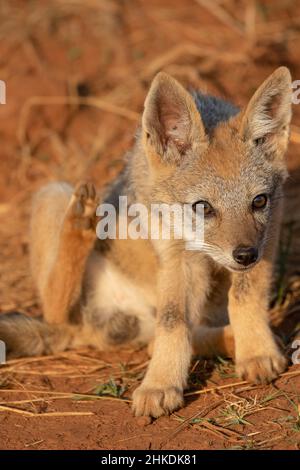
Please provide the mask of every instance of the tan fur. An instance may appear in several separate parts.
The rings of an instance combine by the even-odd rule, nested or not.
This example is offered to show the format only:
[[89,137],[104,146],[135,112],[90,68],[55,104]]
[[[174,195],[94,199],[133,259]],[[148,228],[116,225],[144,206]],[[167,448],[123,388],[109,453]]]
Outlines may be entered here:
[[[30,323],[26,342],[13,337],[21,330],[21,322],[0,319],[0,337],[8,341],[15,354],[29,355],[84,344],[92,345],[101,349],[116,348],[123,344],[139,345],[148,343],[152,358],[144,380],[132,397],[135,415],[151,415],[155,417],[171,412],[182,405],[192,352],[205,356],[217,354],[235,357],[238,375],[253,381],[262,382],[272,380],[284,369],[285,360],[279,350],[269,326],[268,313],[269,294],[281,216],[281,186],[287,174],[283,157],[287,146],[291,111],[291,79],[287,68],[281,67],[274,72],[257,91],[247,107],[238,114],[207,133],[192,96],[176,81],[164,73],[158,74],[154,80],[145,103],[141,132],[125,170],[107,195],[108,202],[118,195],[127,195],[129,202],[141,202],[149,208],[151,203],[184,204],[206,199],[214,209],[214,215],[205,221],[205,243],[201,251],[186,251],[184,240],[96,240],[95,227],[96,193],[90,184],[81,184],[74,190],[66,184],[51,184],[36,194],[32,217],[31,261],[33,274],[41,299],[46,323]],[[242,268],[234,257],[234,250],[241,246],[257,247],[258,259],[250,269]],[[268,192],[268,204],[263,211],[255,212],[252,207],[253,197]],[[44,346],[33,347],[38,329]],[[58,331],[65,332],[66,343],[62,346]]]
[[[68,321],[70,310],[80,296],[83,273],[87,258],[94,244],[94,235],[90,228],[76,228],[76,215],[71,212],[77,201],[76,193],[72,197],[72,188],[65,184],[52,184],[41,190],[36,196],[32,214],[31,227],[32,238],[31,255],[32,271],[39,291],[43,307],[44,317],[48,323],[60,323]],[[94,216],[96,205],[91,201],[91,212]]]

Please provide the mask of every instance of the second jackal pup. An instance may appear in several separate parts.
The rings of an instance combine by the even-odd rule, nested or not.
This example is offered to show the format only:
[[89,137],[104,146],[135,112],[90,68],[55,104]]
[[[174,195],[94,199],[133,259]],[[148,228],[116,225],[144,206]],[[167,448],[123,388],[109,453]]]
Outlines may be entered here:
[[134,394],[133,407],[136,415],[150,415],[157,417],[181,407],[192,353],[206,356],[215,354],[235,356],[237,374],[250,381],[263,382],[273,380],[285,368],[285,360],[278,348],[269,326],[268,317],[269,291],[281,217],[282,185],[287,175],[284,157],[288,142],[291,113],[291,77],[287,68],[281,66],[259,87],[246,108],[241,110],[223,100],[199,93],[191,95],[175,80],[163,72],[155,77],[145,102],[141,131],[123,172],[110,189],[106,201],[116,205],[119,195],[127,196],[129,204],[138,202],[150,207],[150,203],[204,204],[204,243],[202,251],[187,251],[184,240],[97,240],[95,232],[96,191],[91,184],[83,184],[74,189],[66,183],[51,184],[39,191],[34,200],[31,225],[32,234],[31,249],[32,272],[40,295],[45,322],[17,314],[0,316],[0,339],[4,340],[11,356],[47,354],[82,345],[91,345],[103,349],[129,344],[145,344],[152,341],[152,358],[145,378]]

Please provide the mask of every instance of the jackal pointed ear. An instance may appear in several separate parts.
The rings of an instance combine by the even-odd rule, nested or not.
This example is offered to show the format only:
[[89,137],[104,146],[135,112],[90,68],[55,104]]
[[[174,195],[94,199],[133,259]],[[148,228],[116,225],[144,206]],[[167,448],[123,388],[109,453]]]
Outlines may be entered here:
[[145,108],[142,121],[144,136],[146,140],[146,146],[150,148],[165,161],[171,163],[180,164],[188,153],[192,151],[201,152],[207,145],[207,138],[200,114],[192,97],[177,81],[165,73],[161,72],[156,75],[153,81],[145,102]]
[[241,134],[246,141],[252,140],[255,145],[261,145],[266,155],[273,158],[277,155],[282,157],[287,147],[289,136],[289,128],[291,117],[292,91],[291,75],[287,67],[279,67],[262,84],[255,93],[250,101],[242,118],[241,129]]

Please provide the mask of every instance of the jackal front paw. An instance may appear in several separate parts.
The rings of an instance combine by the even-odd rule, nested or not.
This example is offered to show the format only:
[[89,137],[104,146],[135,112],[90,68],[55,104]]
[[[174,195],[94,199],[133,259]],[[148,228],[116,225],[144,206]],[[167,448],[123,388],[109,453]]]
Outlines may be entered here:
[[157,418],[163,415],[169,414],[175,410],[183,406],[184,403],[182,390],[174,386],[163,388],[150,387],[145,385],[142,385],[136,389],[133,395],[133,409],[135,416],[150,416]]
[[71,222],[73,228],[79,230],[85,230],[94,229],[96,225],[96,210],[98,203],[98,199],[96,191],[94,185],[89,182],[87,183],[81,183],[76,187],[71,200],[69,208],[69,219]]
[[272,355],[259,356],[240,361],[237,361],[236,368],[237,373],[242,379],[259,384],[265,384],[270,382],[276,378],[285,370],[287,362],[285,358],[281,353],[277,352]]

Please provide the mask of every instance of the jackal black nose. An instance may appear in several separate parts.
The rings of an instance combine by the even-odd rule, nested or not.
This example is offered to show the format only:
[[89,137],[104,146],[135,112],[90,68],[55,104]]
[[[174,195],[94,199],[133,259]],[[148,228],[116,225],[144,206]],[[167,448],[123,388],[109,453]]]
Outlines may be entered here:
[[245,266],[247,266],[253,263],[257,260],[258,256],[258,252],[257,248],[253,247],[239,246],[233,252],[233,257],[236,262]]

